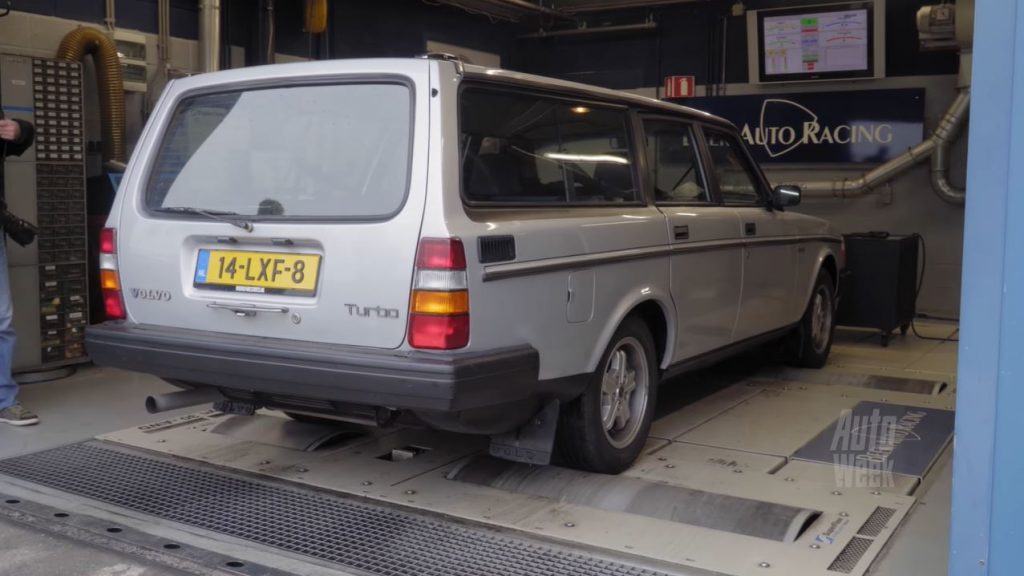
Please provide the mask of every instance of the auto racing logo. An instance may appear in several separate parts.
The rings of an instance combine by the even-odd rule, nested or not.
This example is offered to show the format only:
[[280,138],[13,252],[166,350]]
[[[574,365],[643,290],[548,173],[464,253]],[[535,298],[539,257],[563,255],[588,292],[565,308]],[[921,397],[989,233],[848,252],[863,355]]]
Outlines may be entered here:
[[844,145],[864,143],[881,144],[890,144],[893,140],[893,125],[886,123],[872,123],[868,122],[830,125],[820,122],[818,115],[808,108],[791,100],[775,98],[767,98],[762,103],[758,125],[753,127],[748,123],[744,123],[741,128],[741,134],[748,145],[762,147],[771,158],[781,157],[802,146],[813,145]]

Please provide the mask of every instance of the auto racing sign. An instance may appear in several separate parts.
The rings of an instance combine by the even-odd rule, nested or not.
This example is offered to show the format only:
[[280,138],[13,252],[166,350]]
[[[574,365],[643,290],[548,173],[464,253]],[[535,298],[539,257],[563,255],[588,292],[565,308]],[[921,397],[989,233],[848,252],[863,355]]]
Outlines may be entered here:
[[903,89],[708,97],[690,98],[685,101],[686,105],[721,116],[733,122],[760,163],[880,163],[895,157],[923,140],[924,89]]

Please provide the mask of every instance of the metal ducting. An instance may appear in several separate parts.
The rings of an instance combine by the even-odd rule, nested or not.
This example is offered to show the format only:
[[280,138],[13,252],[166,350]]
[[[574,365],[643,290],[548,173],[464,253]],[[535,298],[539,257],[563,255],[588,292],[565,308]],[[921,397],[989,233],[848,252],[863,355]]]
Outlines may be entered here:
[[965,204],[966,190],[952,185],[948,179],[950,147],[952,143],[961,131],[968,117],[970,100],[969,88],[962,88],[959,93],[934,131],[931,138],[936,142],[931,158],[931,182],[934,192],[942,199],[952,204],[960,205]]
[[580,26],[576,28],[559,29],[551,30],[541,30],[537,32],[520,35],[519,38],[544,38],[566,36],[590,35],[604,33],[629,32],[637,32],[648,31],[657,29],[657,23],[652,20],[648,20],[642,23],[601,26]]
[[203,72],[212,72],[220,69],[220,15],[221,5],[220,0],[203,0],[200,6],[199,37],[200,67]]
[[482,14],[492,18],[508,21],[516,22],[520,20],[523,15],[540,16],[561,19],[574,20],[573,17],[560,11],[526,0],[436,0],[438,4],[442,4],[459,8],[472,13]]
[[969,86],[963,86],[929,137],[901,155],[879,166],[857,178],[828,181],[797,182],[806,197],[830,197],[843,198],[860,196],[888,182],[927,158],[931,158],[931,180],[933,189],[940,198],[952,204],[962,205],[965,200],[965,190],[954,186],[948,181],[950,147],[960,132],[968,117],[970,97]]
[[671,5],[706,2],[710,0],[555,0],[552,7],[566,14],[580,14],[580,13],[648,8]]
[[86,55],[93,55],[96,70],[102,123],[103,147],[103,157],[106,162],[112,161],[123,164],[125,160],[125,106],[122,73],[116,47],[112,40],[101,32],[92,28],[80,27],[64,35],[55,58],[73,61],[82,61]]

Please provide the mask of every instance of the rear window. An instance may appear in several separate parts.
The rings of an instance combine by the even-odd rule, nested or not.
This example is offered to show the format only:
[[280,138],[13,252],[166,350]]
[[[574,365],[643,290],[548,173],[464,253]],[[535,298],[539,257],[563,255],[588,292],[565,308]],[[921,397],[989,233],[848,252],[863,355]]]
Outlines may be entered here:
[[460,117],[463,192],[468,201],[488,203],[599,204],[634,202],[638,199],[627,133],[628,115],[625,110],[582,102],[477,88],[466,88],[461,94]]
[[152,168],[144,198],[150,210],[186,207],[262,218],[317,217],[376,218],[392,215],[401,208],[407,193],[411,134],[411,91],[406,85],[395,83],[302,86],[215,93],[182,99],[174,112]]

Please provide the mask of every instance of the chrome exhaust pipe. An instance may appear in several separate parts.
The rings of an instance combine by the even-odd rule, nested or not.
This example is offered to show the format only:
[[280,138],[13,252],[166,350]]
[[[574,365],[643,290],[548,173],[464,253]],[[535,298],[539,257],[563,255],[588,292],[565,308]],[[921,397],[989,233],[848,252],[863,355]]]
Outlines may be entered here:
[[216,388],[202,387],[147,397],[145,403],[147,412],[153,414],[206,403],[211,403],[226,399]]

